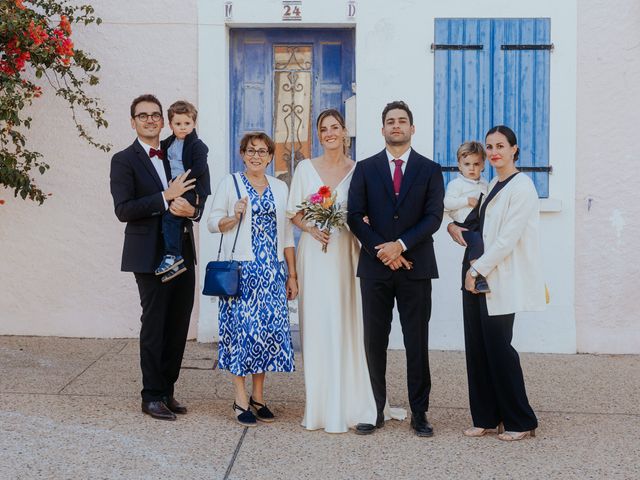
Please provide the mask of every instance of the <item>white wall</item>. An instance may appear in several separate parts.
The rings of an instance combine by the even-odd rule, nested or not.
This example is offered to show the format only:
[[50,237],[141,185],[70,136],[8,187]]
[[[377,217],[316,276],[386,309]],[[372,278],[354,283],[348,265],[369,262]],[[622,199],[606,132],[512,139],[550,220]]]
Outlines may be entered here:
[[[99,136],[121,150],[133,140],[128,110],[131,99],[142,92],[155,92],[167,107],[174,99],[185,98],[197,103],[201,112],[199,132],[210,147],[213,183],[228,171],[228,27],[347,27],[356,29],[356,50],[358,151],[360,158],[382,149],[379,114],[385,102],[401,97],[411,105],[416,118],[415,149],[430,157],[433,149],[433,56],[428,49],[433,40],[434,17],[550,17],[554,50],[551,56],[551,155],[550,200],[542,202],[544,268],[553,299],[545,314],[519,315],[515,332],[518,348],[537,351],[639,353],[640,338],[632,288],[640,281],[633,248],[640,233],[640,210],[633,174],[640,93],[637,80],[640,6],[636,0],[539,1],[534,2],[451,0],[444,2],[359,0],[355,21],[346,19],[346,0],[303,0],[303,23],[281,23],[281,0],[235,0],[233,22],[224,24],[224,0],[188,0],[179,3],[167,0],[152,1],[93,0],[98,14],[105,21],[101,27],[75,28],[74,41],[101,60],[101,83],[95,91],[106,107],[110,127]],[[0,191],[0,243],[2,247],[0,303],[0,334],[129,337],[138,334],[140,306],[133,275],[119,272],[124,226],[115,219],[108,187],[109,155],[91,148],[77,138],[66,107],[45,88],[45,96],[33,106],[34,125],[28,135],[33,149],[43,152],[53,169],[37,180],[52,197],[42,207],[13,198],[11,192]],[[441,231],[435,238],[441,278],[434,282],[431,346],[435,348],[462,348],[462,331],[458,281],[461,252]],[[208,298],[200,298],[201,312],[195,309],[192,324],[201,340],[214,338],[216,307]],[[200,272],[216,248],[201,223]],[[400,338],[394,329],[395,345]]]
[[48,90],[33,106],[33,127],[28,133],[30,147],[43,153],[52,169],[43,176],[35,175],[42,188],[54,195],[41,206],[13,198],[11,192],[0,190],[0,197],[7,201],[0,208],[0,243],[2,252],[0,264],[0,334],[93,337],[134,337],[138,335],[141,311],[137,289],[133,274],[119,272],[125,225],[116,220],[109,188],[109,168],[112,154],[128,146],[136,137],[130,126],[129,107],[132,99],[142,93],[156,93],[166,109],[175,100],[184,98],[197,103],[197,12],[195,2],[181,2],[181,9],[175,9],[173,0],[135,2],[120,0],[93,0],[92,4],[104,22],[101,26],[75,27],[73,38],[76,45],[97,57],[102,65],[100,72],[101,84],[94,90],[107,110],[108,129],[98,132],[98,139],[113,144],[114,151],[106,153],[94,149],[78,138],[67,107]]
[[640,283],[640,268],[638,262],[638,240],[640,236],[640,200],[637,177],[640,107],[640,3],[636,0],[581,0],[578,18],[578,105],[577,150],[576,233],[576,314],[578,318],[578,351],[606,353],[640,353],[640,316],[637,312],[637,288]]
[[[575,138],[576,12],[574,2],[561,3],[543,0],[533,3],[486,1],[480,6],[472,0],[429,3],[418,1],[389,2],[382,0],[358,1],[355,22],[346,21],[346,1],[303,2],[303,22],[281,23],[281,2],[259,0],[234,2],[233,18],[225,27],[223,1],[212,2],[201,0],[199,4],[200,23],[200,96],[206,91],[217,92],[208,121],[213,127],[211,140],[226,147],[228,135],[227,116],[226,103],[220,104],[223,91],[228,99],[228,27],[331,27],[350,26],[356,29],[357,149],[360,159],[383,149],[380,114],[387,101],[403,99],[410,105],[415,116],[416,130],[413,145],[421,153],[431,157],[433,150],[433,55],[428,48],[433,41],[434,17],[551,17],[552,39],[556,47],[551,56],[551,164],[555,167],[550,182],[550,200],[543,201],[542,210],[558,210],[542,214],[544,265],[553,300],[545,314],[519,314],[514,341],[521,349],[531,351],[575,352],[574,283],[574,210],[573,206],[575,143],[565,140]],[[463,349],[463,342],[459,282],[462,251],[441,230],[436,237],[436,249],[441,277],[434,282],[430,345],[436,349]],[[199,326],[199,339],[213,339],[216,332],[216,306],[207,299],[202,304]],[[216,179],[228,171],[228,158],[216,158],[212,166]],[[202,257],[213,257],[215,241],[202,242]],[[392,346],[401,347],[402,337],[396,320],[392,334]]]

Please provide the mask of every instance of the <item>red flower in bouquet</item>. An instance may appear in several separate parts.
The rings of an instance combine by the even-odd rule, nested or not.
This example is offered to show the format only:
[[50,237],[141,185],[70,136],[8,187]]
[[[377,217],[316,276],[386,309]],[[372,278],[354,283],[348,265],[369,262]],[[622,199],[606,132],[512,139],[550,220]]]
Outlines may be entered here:
[[331,191],[330,187],[326,186],[321,186],[318,191],[317,194],[318,194],[325,198],[331,197]]

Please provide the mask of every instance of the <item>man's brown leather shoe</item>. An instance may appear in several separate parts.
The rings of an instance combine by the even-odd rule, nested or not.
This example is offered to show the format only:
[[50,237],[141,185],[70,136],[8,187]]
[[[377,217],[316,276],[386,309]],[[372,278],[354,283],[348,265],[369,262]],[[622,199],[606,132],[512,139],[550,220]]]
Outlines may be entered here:
[[170,397],[165,397],[163,400],[164,403],[170,411],[176,414],[187,414],[187,407],[181,404],[172,396]]
[[160,401],[154,401],[148,402],[142,401],[141,408],[143,412],[151,416],[152,418],[164,420],[176,420],[175,414],[166,406],[164,402]]

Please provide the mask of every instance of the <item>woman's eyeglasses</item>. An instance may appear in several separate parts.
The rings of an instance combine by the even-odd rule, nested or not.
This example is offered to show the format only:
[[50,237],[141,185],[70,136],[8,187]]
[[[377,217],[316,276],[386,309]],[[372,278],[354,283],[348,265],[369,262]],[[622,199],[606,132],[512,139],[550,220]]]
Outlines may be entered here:
[[253,156],[257,155],[262,158],[266,157],[269,153],[267,149],[259,149],[257,150],[252,148],[248,148],[245,150],[245,154],[250,157]]

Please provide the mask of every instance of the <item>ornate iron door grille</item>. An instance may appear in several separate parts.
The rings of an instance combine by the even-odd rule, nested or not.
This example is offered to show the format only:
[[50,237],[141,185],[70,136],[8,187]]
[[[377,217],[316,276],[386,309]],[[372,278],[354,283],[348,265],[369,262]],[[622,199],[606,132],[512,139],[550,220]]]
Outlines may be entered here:
[[310,124],[312,107],[312,45],[274,45],[274,137],[276,144],[274,172],[277,177],[289,184],[294,170],[298,162],[303,159],[311,156],[311,128]]

